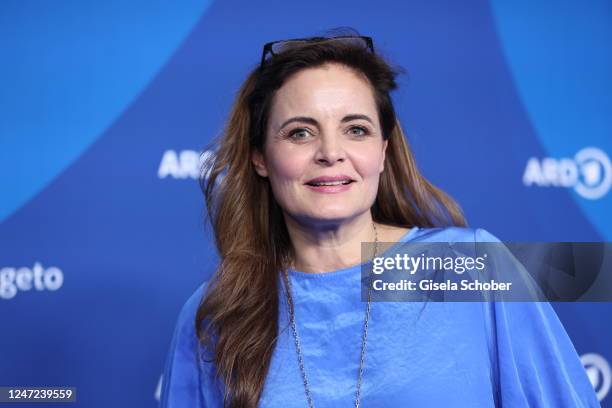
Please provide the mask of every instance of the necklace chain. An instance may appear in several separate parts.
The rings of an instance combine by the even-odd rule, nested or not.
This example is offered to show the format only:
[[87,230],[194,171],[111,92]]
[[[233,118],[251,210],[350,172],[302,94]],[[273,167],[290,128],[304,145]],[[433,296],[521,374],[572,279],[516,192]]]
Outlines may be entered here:
[[[284,275],[287,289],[286,291],[290,317],[290,323],[292,330],[298,359],[298,363],[303,381],[305,392],[309,408],[314,408],[310,387],[306,373],[304,363],[304,358],[302,353],[300,340],[296,326],[294,312],[294,306],[291,291],[291,285],[287,270],[285,268]],[[365,313],[364,323],[362,335],[362,341],[358,373],[355,396],[355,408],[360,408],[361,385],[365,361],[367,339],[368,327],[371,305],[372,270],[370,270],[369,278],[368,297]],[[378,249],[378,238],[376,226],[373,222],[375,237],[375,246],[373,258],[376,257]]]

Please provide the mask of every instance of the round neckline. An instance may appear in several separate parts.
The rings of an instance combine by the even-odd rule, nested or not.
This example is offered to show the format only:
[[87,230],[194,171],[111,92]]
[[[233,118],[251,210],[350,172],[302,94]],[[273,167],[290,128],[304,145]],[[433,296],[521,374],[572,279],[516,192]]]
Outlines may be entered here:
[[[361,271],[361,268],[371,263],[371,259],[369,261],[351,266],[330,271],[314,273],[310,272],[306,272],[290,268],[287,269],[289,276],[297,278],[314,279],[318,279],[335,276],[340,276],[352,271],[357,270]],[[398,244],[407,242],[415,235],[420,228],[416,226],[414,226],[388,248],[380,254],[378,256],[382,255],[394,249]]]

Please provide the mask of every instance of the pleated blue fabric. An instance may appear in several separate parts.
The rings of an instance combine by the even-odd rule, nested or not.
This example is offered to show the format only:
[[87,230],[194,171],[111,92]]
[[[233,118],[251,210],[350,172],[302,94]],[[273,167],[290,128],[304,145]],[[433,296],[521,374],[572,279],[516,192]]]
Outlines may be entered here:
[[[361,407],[601,407],[572,343],[550,304],[546,302],[374,302],[371,309],[367,348],[361,393]],[[315,407],[352,407],[354,402],[366,303],[361,301],[361,264],[351,267],[315,274],[289,270],[295,307],[295,316],[306,370]],[[199,347],[194,325],[195,314],[205,287],[205,283],[189,298],[180,312],[164,371],[161,401],[162,408],[223,407],[223,386],[215,374],[215,364],[198,358]],[[279,335],[259,407],[304,408],[307,403],[289,318],[283,285],[279,276]],[[500,242],[497,238],[483,229],[461,228],[421,228],[413,227],[398,242],[420,241],[441,242]]]

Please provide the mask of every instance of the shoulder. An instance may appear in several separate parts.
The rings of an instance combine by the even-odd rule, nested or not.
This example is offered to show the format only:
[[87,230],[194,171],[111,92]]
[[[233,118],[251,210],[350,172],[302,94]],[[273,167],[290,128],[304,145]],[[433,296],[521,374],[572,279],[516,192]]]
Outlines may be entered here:
[[420,240],[436,242],[501,242],[500,239],[485,229],[481,228],[461,227],[452,226],[450,227],[424,228],[420,228],[418,238]]
[[198,309],[204,296],[208,281],[205,281],[190,295],[184,303],[179,314],[177,321],[177,329],[182,328],[191,327],[195,321],[195,317]]
[[[211,364],[204,364],[200,362],[200,353],[199,340],[195,331],[195,318],[197,310],[204,295],[207,283],[205,281],[186,299],[180,311],[164,369],[160,402],[162,407],[191,406],[202,406],[203,402],[209,402],[203,405],[217,406],[219,401],[218,386],[213,388],[212,384],[216,384],[214,377],[214,370]],[[203,390],[201,382],[207,383]]]

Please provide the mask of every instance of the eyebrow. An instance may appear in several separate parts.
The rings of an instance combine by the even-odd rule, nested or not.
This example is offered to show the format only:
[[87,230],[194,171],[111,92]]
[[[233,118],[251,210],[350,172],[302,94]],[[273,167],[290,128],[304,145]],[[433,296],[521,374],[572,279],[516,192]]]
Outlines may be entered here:
[[[301,116],[296,116],[298,117],[293,117],[283,122],[279,129],[280,130],[289,124],[293,122],[300,122],[307,123],[314,126],[318,126],[317,120],[311,117]],[[360,119],[365,120],[369,122],[374,125],[373,121],[367,115],[361,114],[350,114],[345,116],[341,119],[341,123],[344,123]]]

